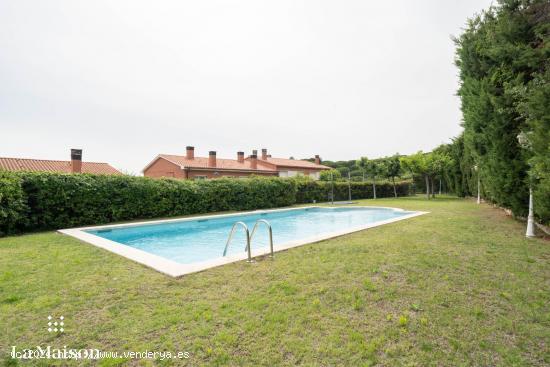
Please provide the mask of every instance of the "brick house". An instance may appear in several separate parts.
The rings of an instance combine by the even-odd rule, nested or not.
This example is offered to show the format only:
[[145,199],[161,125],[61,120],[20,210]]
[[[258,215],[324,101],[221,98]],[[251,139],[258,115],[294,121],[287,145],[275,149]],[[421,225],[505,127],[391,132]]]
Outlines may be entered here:
[[320,164],[320,158],[316,155],[316,162],[277,158],[273,158],[267,155],[267,149],[262,149],[262,157],[258,158],[256,150],[246,159],[243,152],[237,152],[237,159],[218,159],[215,151],[210,151],[208,157],[199,157],[194,155],[194,147],[188,145],[185,156],[176,155],[160,154],[143,169],[144,176],[151,177],[171,177],[185,179],[208,179],[226,177],[243,178],[251,175],[288,177],[303,174],[318,178],[320,170],[331,169]]
[[107,163],[89,162],[82,162],[82,149],[71,149],[71,160],[69,161],[50,160],[0,157],[0,170],[13,171],[49,172],[66,173],[83,173],[98,174],[119,175],[123,174]]

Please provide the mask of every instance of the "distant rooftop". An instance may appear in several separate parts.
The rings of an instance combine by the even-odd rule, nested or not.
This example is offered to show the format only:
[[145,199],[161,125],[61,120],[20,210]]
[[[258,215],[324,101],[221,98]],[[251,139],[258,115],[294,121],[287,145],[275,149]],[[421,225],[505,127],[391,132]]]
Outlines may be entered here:
[[[53,172],[64,173],[72,173],[71,163],[70,161],[48,160],[37,159],[15,158],[0,157],[0,170],[15,171]],[[82,173],[120,175],[122,173],[107,163],[89,162],[82,162]]]

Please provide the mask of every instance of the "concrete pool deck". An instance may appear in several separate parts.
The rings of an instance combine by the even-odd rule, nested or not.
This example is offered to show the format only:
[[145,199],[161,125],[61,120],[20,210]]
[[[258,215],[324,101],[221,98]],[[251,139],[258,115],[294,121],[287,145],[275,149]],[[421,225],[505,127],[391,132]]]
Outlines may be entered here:
[[[336,207],[324,206],[306,206],[304,207],[248,211],[226,214],[198,216],[183,218],[147,221],[111,225],[93,226],[58,230],[58,232],[67,235],[137,262],[172,277],[180,277],[184,275],[202,271],[211,268],[247,259],[246,250],[239,254],[188,264],[181,264],[166,258],[86,232],[88,230],[97,230],[176,222],[182,222],[200,219],[221,218],[225,217],[240,216],[244,214],[256,214],[312,208],[338,209]],[[344,230],[331,232],[294,241],[290,241],[280,244],[274,244],[274,252],[282,251],[308,244],[391,223],[429,213],[421,211],[415,211],[408,214],[394,218],[374,222],[359,226],[351,227]],[[269,247],[253,249],[253,257],[263,256],[270,253]],[[397,211],[405,211],[399,208],[373,206],[353,206],[349,208],[391,209]]]

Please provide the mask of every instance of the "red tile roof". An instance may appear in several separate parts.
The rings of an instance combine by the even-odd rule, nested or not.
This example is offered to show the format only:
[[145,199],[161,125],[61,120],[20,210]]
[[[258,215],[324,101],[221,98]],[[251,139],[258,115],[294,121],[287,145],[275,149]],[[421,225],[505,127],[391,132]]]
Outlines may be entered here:
[[181,167],[201,168],[212,169],[217,169],[221,170],[225,169],[232,170],[242,170],[246,171],[248,170],[261,171],[276,172],[276,169],[272,167],[258,167],[258,169],[253,169],[249,161],[239,162],[233,159],[224,159],[216,158],[216,167],[209,167],[208,162],[209,158],[205,157],[195,157],[192,159],[187,159],[186,156],[160,154],[152,163],[159,158],[165,159]]
[[[8,158],[0,157],[0,170],[15,171],[30,171],[49,172],[72,173],[70,161],[44,160],[38,159]],[[101,174],[108,174],[117,175],[123,174],[113,167],[106,163],[86,162],[82,162],[82,173]]]
[[258,166],[273,167],[273,166],[280,167],[286,167],[305,168],[322,170],[331,169],[330,167],[322,165],[317,164],[313,162],[303,160],[299,160],[279,158],[268,157],[266,160],[258,159]]

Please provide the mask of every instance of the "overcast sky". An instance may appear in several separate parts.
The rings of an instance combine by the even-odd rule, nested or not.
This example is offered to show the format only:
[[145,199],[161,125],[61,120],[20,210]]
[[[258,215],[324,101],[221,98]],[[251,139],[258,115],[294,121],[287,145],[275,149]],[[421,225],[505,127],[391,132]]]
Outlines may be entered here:
[[489,0],[322,1],[318,0],[181,1],[48,1],[0,0],[0,156],[51,159],[69,159],[69,148],[82,148],[84,161],[105,161],[122,170],[137,173],[159,153],[184,154],[186,145],[195,145],[196,155],[207,155],[209,150],[216,150],[219,157],[236,157],[236,151],[266,148],[275,156],[304,158],[319,154],[325,159],[342,160],[430,150],[460,133],[461,116],[456,91],[458,82],[451,36],[459,34],[467,18],[491,5]]

